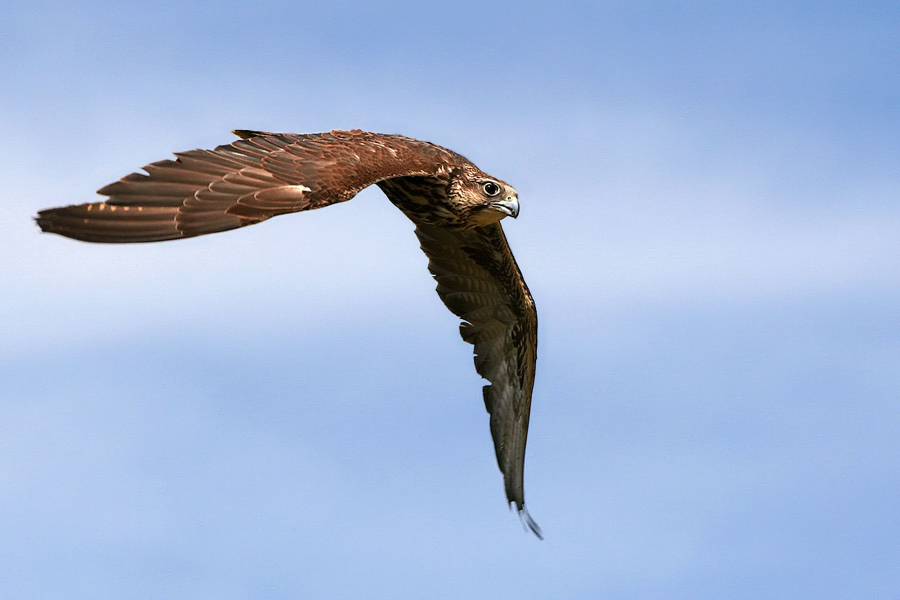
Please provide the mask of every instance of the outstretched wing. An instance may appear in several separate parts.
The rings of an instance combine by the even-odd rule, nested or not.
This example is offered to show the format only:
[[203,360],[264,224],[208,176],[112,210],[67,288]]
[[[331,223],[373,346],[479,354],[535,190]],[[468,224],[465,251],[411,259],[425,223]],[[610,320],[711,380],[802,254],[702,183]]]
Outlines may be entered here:
[[541,538],[541,532],[525,507],[523,478],[525,451],[535,370],[537,341],[537,316],[533,300],[508,245],[500,223],[466,230],[449,229],[417,224],[416,232],[424,252],[429,258],[429,269],[437,281],[437,292],[447,307],[464,321],[459,328],[463,339],[474,345],[476,371],[491,383],[483,388],[485,406],[490,415],[490,426],[499,467],[503,475],[508,502],[515,504],[520,515],[532,531]]
[[145,173],[133,173],[99,190],[109,200],[40,211],[36,221],[42,230],[85,241],[114,243],[161,241],[224,231],[260,222],[276,215],[313,209],[348,200],[364,188],[384,179],[412,175],[434,176],[466,159],[442,147],[402,136],[376,134],[356,130],[314,134],[277,134],[239,130],[233,132],[243,139],[209,150],[194,150],[176,153],[176,160],[164,160],[144,166]]

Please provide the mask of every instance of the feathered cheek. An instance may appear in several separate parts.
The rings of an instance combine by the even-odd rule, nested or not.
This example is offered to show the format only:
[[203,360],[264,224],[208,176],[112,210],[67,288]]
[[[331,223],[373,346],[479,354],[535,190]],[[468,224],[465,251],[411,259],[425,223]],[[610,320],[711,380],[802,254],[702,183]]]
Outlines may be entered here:
[[497,222],[504,218],[507,214],[490,206],[484,206],[482,207],[478,207],[471,211],[468,221],[470,223],[474,226],[482,226],[492,224]]

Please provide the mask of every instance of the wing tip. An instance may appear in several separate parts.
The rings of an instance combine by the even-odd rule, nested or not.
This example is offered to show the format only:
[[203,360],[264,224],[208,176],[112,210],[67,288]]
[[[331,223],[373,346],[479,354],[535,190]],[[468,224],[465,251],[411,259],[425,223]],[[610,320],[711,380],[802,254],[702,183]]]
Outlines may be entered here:
[[31,218],[37,226],[43,231],[45,230],[44,227],[45,225],[49,225],[47,217],[43,215],[47,210],[41,210],[36,215]]
[[541,529],[534,519],[531,516],[524,503],[522,503],[521,506],[517,506],[518,515],[524,527],[531,531],[539,540],[543,541],[544,537]]
[[59,209],[45,209],[38,212],[36,216],[32,217],[33,222],[39,227],[42,233],[59,233],[61,228],[59,226],[56,218]]

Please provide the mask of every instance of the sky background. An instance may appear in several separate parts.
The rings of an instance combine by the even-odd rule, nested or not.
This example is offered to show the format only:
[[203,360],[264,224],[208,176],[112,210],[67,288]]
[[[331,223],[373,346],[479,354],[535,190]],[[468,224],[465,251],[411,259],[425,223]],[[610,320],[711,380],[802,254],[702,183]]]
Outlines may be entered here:
[[[3,598],[239,598],[894,599],[900,595],[900,12],[896,2],[224,2],[63,2],[6,0],[0,8],[0,151],[5,199],[0,208],[0,585]],[[470,350],[437,297],[409,221],[373,188],[348,203],[228,233],[161,244],[103,247],[40,234],[30,218],[41,208],[92,201],[94,190],[172,152],[227,143],[234,128],[295,132],[356,128],[413,136],[449,147],[518,188],[522,214],[503,225],[537,303],[542,328],[526,470],[527,504],[547,537],[538,542],[507,509]]]

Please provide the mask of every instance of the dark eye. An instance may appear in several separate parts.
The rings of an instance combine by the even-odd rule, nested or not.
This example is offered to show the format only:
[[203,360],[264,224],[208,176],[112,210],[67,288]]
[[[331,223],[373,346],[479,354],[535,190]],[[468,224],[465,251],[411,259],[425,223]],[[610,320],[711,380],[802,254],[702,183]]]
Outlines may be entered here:
[[484,193],[488,196],[495,196],[499,194],[501,190],[499,185],[497,183],[490,181],[483,183],[483,189]]

